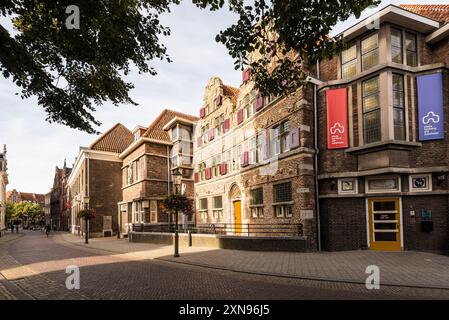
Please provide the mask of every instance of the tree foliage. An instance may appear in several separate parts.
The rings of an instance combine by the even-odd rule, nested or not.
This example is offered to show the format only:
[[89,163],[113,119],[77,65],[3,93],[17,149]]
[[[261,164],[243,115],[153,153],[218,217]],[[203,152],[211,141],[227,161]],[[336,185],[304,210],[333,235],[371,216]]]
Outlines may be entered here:
[[7,214],[7,219],[21,219],[26,217],[29,219],[33,220],[40,217],[43,213],[43,209],[40,205],[36,203],[23,201],[24,202],[14,203],[8,200],[6,208],[7,210],[6,216]]
[[[161,25],[159,19],[160,14],[170,11],[170,5],[180,4],[180,0],[4,0],[0,2],[0,17],[10,18],[17,34],[10,34],[6,28],[0,24],[0,71],[4,77],[9,78],[20,88],[22,98],[37,97],[38,104],[46,110],[49,122],[56,122],[91,133],[95,131],[94,126],[100,124],[92,114],[96,107],[109,100],[115,105],[122,103],[136,104],[128,94],[134,85],[122,79],[131,71],[131,66],[135,65],[139,73],[155,75],[156,71],[150,64],[155,59],[170,61],[166,48],[161,42],[160,37],[170,35],[170,29]],[[236,0],[191,0],[200,8],[214,10],[226,10],[225,5],[238,16],[238,21],[216,36],[216,40],[224,44],[235,61],[235,69],[241,69],[249,64],[248,52],[257,52],[260,58],[250,63],[251,73],[262,93],[285,94],[300,86],[304,77],[302,66],[304,62],[311,62],[330,56],[342,47],[341,39],[334,39],[327,37],[333,26],[340,20],[344,20],[354,13],[357,17],[367,6],[379,4],[379,0],[349,0],[345,1],[303,0],[256,0],[252,1]],[[66,8],[74,3],[80,8],[80,29],[67,29],[64,23],[67,18]],[[298,55],[292,59],[287,53],[295,51]],[[275,56],[277,62],[274,68],[270,64]]]
[[172,213],[181,212],[186,215],[191,214],[193,211],[193,207],[192,200],[187,198],[186,196],[182,195],[172,194],[174,195],[170,195],[163,200],[162,205],[162,209],[168,213]]

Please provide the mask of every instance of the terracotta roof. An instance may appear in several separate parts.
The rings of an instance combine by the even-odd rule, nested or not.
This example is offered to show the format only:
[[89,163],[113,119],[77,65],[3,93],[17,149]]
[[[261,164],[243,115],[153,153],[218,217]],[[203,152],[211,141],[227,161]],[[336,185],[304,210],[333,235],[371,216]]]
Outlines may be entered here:
[[134,139],[132,132],[123,125],[119,123],[117,124],[101,135],[95,142],[91,144],[90,149],[95,150],[110,152],[119,153],[123,152],[133,141]]
[[238,101],[237,100],[239,93],[240,90],[237,88],[228,85],[224,85],[223,83],[223,95],[230,98],[233,104],[234,104]]
[[400,7],[407,10],[417,14],[425,16],[429,18],[440,22],[444,24],[449,22],[449,5],[415,5],[412,4],[408,5],[400,5]]
[[163,129],[164,126],[171,121],[174,117],[178,117],[186,119],[192,121],[198,120],[198,117],[167,109],[165,109],[151,124],[146,131],[143,136],[148,138],[167,142],[171,142],[168,132]]
[[14,190],[15,191],[9,191],[6,193],[6,197],[8,200],[12,200],[12,196],[14,192],[18,194],[17,195],[20,199],[20,201],[26,201],[39,203],[43,203],[45,200],[45,195],[41,194],[30,193],[26,192],[22,192]]

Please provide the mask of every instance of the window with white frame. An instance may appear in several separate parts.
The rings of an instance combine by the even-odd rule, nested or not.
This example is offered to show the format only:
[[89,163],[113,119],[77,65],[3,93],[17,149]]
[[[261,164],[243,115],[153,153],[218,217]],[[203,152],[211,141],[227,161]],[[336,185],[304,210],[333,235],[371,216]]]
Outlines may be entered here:
[[379,54],[379,42],[378,33],[374,33],[361,41],[362,66],[362,71],[365,71],[378,64]]
[[221,156],[222,155],[218,154],[214,156],[213,155],[212,161],[213,173],[214,177],[216,177],[220,176],[220,172]]
[[199,177],[201,181],[205,180],[205,174],[206,164],[207,163],[203,162],[198,165]]
[[410,175],[409,178],[409,188],[410,192],[427,192],[432,191],[432,175],[431,173],[429,174],[422,174]]
[[288,140],[289,130],[289,121],[285,121],[280,124],[272,128],[272,129],[270,133],[271,134],[270,138],[272,151],[272,156],[278,155],[289,150]]
[[144,214],[143,201],[135,201],[133,204],[133,222],[136,223],[144,223]]
[[208,207],[207,198],[202,198],[200,199],[199,200],[199,210],[200,216],[203,221],[207,221],[208,211]]
[[254,136],[249,139],[249,164],[254,164],[258,162],[257,155],[257,138],[258,137]]
[[220,116],[214,119],[214,123],[217,134],[217,136],[221,136],[224,132],[224,122],[225,118],[224,114],[221,114]]
[[213,216],[215,219],[219,219],[223,218],[223,201],[222,196],[214,196],[212,199],[212,208]]
[[292,187],[291,182],[287,182],[279,184],[273,186],[273,197],[274,201],[273,208],[274,206],[275,217],[280,218],[288,218],[292,217]]
[[263,189],[264,188],[260,187],[250,191],[250,196],[251,194],[250,201],[250,206],[251,214],[252,218],[263,218],[264,214],[263,195]]
[[208,141],[209,128],[209,124],[207,124],[201,128],[201,133],[202,141],[203,143],[207,143]]
[[151,200],[150,203],[150,222],[153,223],[157,223],[158,221],[157,203],[157,201],[155,200]]
[[257,161],[259,161],[259,162],[263,160],[265,156],[266,145],[267,143],[266,139],[266,135],[265,130],[261,130],[263,131],[258,132],[257,137]]

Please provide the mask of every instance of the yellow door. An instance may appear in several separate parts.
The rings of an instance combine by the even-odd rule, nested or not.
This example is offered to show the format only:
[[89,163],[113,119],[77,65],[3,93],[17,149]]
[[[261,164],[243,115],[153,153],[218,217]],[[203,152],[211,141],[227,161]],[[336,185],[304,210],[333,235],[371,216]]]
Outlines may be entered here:
[[401,251],[400,218],[399,198],[392,198],[390,199],[369,199],[368,202],[369,222],[370,244],[370,249],[384,251]]
[[235,234],[240,235],[242,230],[242,224],[241,205],[241,201],[235,201],[234,203],[233,201],[234,221]]

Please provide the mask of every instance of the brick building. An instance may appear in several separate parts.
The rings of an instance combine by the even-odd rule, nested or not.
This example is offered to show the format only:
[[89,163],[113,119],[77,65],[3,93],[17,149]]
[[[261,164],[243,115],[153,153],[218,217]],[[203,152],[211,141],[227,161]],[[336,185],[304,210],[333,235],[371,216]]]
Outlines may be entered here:
[[85,208],[91,208],[95,210],[95,218],[90,221],[89,228],[89,234],[93,237],[111,236],[118,231],[117,208],[117,203],[121,201],[122,197],[121,187],[122,185],[122,162],[119,156],[133,141],[133,133],[122,124],[118,123],[103,134],[87,148],[81,147],[72,170],[68,179],[68,195],[71,212],[71,233],[82,235],[85,231],[85,225],[78,216],[79,211]]
[[17,191],[16,189],[11,190],[13,191],[8,191],[6,194],[6,199],[14,203],[26,202],[30,202],[38,204],[43,208],[44,208],[44,203],[45,203],[43,194],[39,194],[26,192]]
[[[65,160],[62,168],[56,167],[53,182],[53,186],[50,192],[49,219],[49,224],[52,229],[63,231],[69,231],[70,221],[70,206],[67,205],[67,188],[68,190],[67,180],[70,174],[72,169],[66,166],[66,162]],[[46,195],[43,195],[43,199],[44,201],[43,206],[45,212],[45,201]]]
[[6,227],[6,188],[8,183],[7,164],[6,154],[7,155],[6,145],[4,145],[3,148],[2,152],[0,152],[0,232],[2,232]]
[[[182,186],[180,191],[193,199],[193,171],[192,162],[193,150],[192,139],[193,125],[197,118],[193,116],[166,109],[153,121],[149,127],[138,127],[133,131],[134,137],[134,142],[120,154],[119,158],[123,161],[122,170],[122,200],[118,203],[120,212],[119,217],[122,234],[127,234],[133,224],[146,224],[150,227],[160,227],[168,225],[174,220],[160,208],[161,201],[173,192],[173,182],[172,171],[179,168],[183,175],[182,180]],[[189,216],[186,222],[193,222],[193,217]],[[183,216],[180,212],[179,222],[182,223]]]
[[297,227],[301,222],[304,226],[303,234],[308,240],[310,248],[316,247],[316,225],[313,165],[312,105],[308,101],[312,98],[310,89],[301,90],[285,98],[263,97],[256,91],[248,70],[244,70],[240,89],[226,85],[217,77],[211,78],[207,84],[204,95],[203,106],[200,111],[201,118],[198,122],[195,131],[195,150],[194,154],[195,178],[195,194],[198,225],[212,223],[224,227],[227,233],[237,235],[266,236],[284,225],[292,226],[287,231],[290,235],[300,234]]
[[409,5],[399,7],[390,4],[373,16],[352,26],[342,33],[348,48],[330,61],[322,61],[319,65],[319,79],[324,82],[318,87],[318,127],[319,165],[318,170],[322,241],[324,250],[348,250],[355,249],[447,251],[449,246],[449,181],[449,145],[447,141],[449,122],[449,5]]

